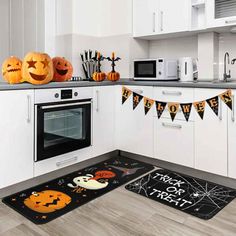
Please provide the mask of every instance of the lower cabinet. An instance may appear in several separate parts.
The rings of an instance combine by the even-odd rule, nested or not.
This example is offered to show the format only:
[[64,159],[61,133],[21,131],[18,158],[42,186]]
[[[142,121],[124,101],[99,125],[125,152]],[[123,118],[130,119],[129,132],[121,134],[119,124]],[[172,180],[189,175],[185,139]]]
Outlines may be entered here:
[[[202,120],[196,113],[195,120],[195,168],[204,171],[224,176],[227,176],[227,113],[228,109],[224,103],[219,100],[219,116],[217,117],[210,107],[206,103],[205,108],[204,119]],[[225,91],[220,89],[195,89],[195,100],[200,101],[216,96]]]
[[1,135],[0,150],[0,189],[16,183],[29,179],[33,177],[33,160],[34,156],[33,149],[34,143],[33,145],[34,135],[33,137],[34,129],[34,116],[33,114],[34,94],[33,90],[14,90],[10,91],[0,91],[0,105],[1,109],[0,122],[0,131]]
[[[150,109],[146,116],[144,110],[144,103],[143,99],[134,111],[133,107],[132,94],[122,106],[122,86],[118,86],[116,93],[116,128],[115,135],[117,148],[121,150],[133,153],[150,157],[153,157],[153,130],[154,132],[153,123],[153,113],[155,105]],[[141,95],[149,98],[153,98],[153,87],[149,86],[125,86],[133,91]]]
[[94,87],[93,106],[93,129],[92,127],[93,133],[92,138],[93,152],[93,156],[97,156],[113,151],[114,149],[115,115],[115,96],[116,86],[100,86],[98,87]]
[[176,120],[172,123],[171,119],[163,118],[159,120],[155,116],[154,123],[155,130],[154,141],[154,152],[155,158],[169,162],[181,165],[190,167],[194,168],[194,122],[189,121],[189,122],[184,121],[180,120]]
[[236,90],[232,90],[233,94],[233,109],[231,112],[228,108],[228,177],[235,178],[236,178],[236,118],[235,114],[236,108],[235,98],[236,94]]

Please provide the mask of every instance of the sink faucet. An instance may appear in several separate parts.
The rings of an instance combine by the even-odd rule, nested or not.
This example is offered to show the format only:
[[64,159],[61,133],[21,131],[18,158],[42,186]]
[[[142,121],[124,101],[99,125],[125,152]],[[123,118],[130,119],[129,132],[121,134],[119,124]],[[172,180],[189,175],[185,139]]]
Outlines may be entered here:
[[226,69],[226,58],[228,58],[228,64],[230,64],[230,61],[229,54],[227,51],[224,56],[224,68],[223,81],[226,82],[227,82],[227,79],[230,78],[231,78],[230,70],[229,69],[229,74],[227,74]]

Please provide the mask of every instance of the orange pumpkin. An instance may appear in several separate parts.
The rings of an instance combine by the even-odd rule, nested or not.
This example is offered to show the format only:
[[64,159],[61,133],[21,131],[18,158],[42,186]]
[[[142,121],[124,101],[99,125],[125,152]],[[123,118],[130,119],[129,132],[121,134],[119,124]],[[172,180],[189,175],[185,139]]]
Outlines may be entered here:
[[38,85],[42,84],[46,84],[53,80],[53,64],[51,59],[50,56],[45,53],[29,52],[25,57],[23,61],[22,70],[22,74],[23,80],[32,84]]
[[108,80],[112,81],[116,81],[120,79],[120,74],[117,72],[112,72],[108,73],[108,77],[107,75]]
[[21,72],[22,66],[22,61],[18,58],[14,56],[8,58],[3,62],[2,69],[2,73],[3,77],[8,83],[13,84],[20,83],[22,80]]
[[73,68],[71,63],[63,57],[55,57],[51,60],[53,61],[54,73],[53,81],[61,82],[70,80],[72,76],[73,72]]
[[105,81],[106,75],[104,72],[96,72],[94,73],[93,74],[93,80],[99,82],[103,81],[104,79]]
[[29,197],[24,200],[24,204],[29,208],[34,211],[41,213],[49,213],[62,209],[68,205],[71,201],[71,197],[64,193],[58,191],[50,190],[44,190],[46,191],[38,192],[33,192]]

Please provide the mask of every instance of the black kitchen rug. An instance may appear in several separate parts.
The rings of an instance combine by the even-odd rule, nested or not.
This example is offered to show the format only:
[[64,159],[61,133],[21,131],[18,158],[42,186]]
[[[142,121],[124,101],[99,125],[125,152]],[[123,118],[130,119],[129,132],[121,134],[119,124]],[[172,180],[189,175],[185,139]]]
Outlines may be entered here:
[[2,200],[5,204],[12,208],[36,224],[42,224],[47,223],[52,220],[108,192],[154,169],[152,165],[124,157],[115,157],[108,160],[72,173],[26,190],[17,193],[7,197]]
[[214,216],[236,197],[236,190],[210,182],[173,172],[163,169],[158,169],[131,183],[125,186],[126,189],[133,192],[154,200],[192,215],[205,220],[211,219]]

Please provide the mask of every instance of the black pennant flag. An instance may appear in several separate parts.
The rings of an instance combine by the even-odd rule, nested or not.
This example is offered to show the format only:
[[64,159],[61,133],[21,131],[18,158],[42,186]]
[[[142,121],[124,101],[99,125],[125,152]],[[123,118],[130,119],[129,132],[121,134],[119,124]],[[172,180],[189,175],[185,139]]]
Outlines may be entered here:
[[201,119],[203,119],[204,115],[205,107],[205,101],[201,101],[199,102],[194,102],[193,104],[197,112]]
[[180,104],[181,108],[187,122],[189,119],[192,107],[192,103],[186,103],[184,104]]
[[218,116],[219,106],[219,97],[217,96],[214,97],[206,100],[206,101],[215,114]]
[[168,103],[168,108],[172,121],[174,121],[176,115],[179,109],[179,103]]
[[129,98],[132,93],[132,91],[127,88],[123,86],[122,89],[122,103],[123,105],[125,101]]
[[166,102],[156,101],[155,100],[156,105],[156,109],[158,118],[159,120],[163,112],[164,111],[167,104]]
[[232,90],[230,89],[220,95],[221,100],[232,110]]
[[134,92],[133,93],[133,110],[137,107],[143,98],[143,96],[138,94]]
[[144,97],[144,105],[145,115],[146,115],[153,105],[155,101],[151,99]]

